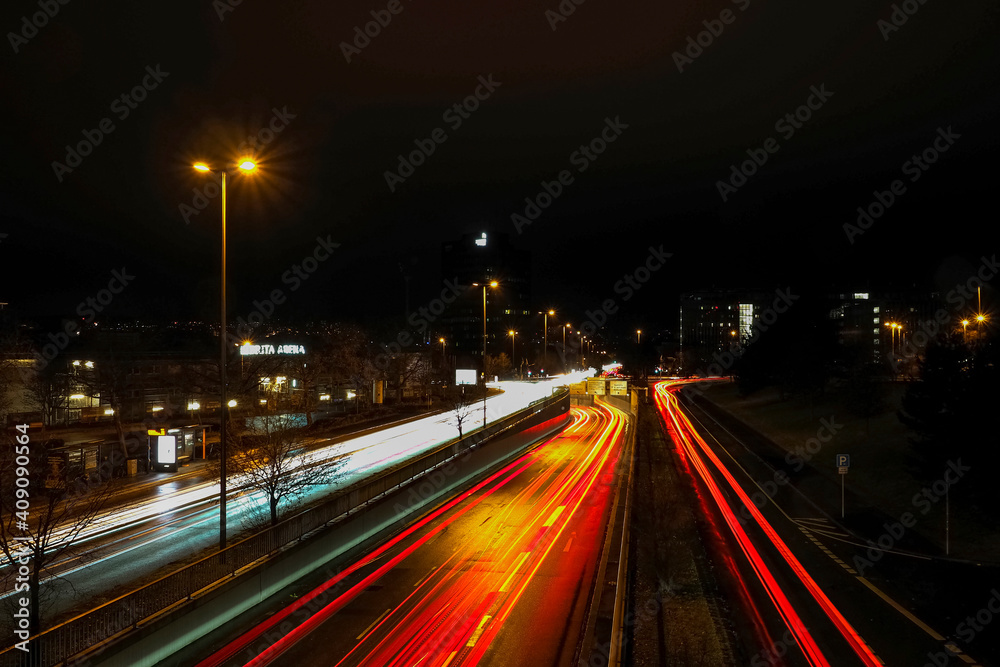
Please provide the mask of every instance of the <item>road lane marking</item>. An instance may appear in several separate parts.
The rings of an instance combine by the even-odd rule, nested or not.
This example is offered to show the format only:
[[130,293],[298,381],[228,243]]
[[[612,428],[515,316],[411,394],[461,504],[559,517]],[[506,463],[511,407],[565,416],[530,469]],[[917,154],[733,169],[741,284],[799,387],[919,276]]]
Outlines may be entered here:
[[355,639],[360,640],[364,637],[379,623],[391,612],[391,608],[386,610],[359,635]]
[[555,521],[565,508],[565,505],[559,505],[553,512],[543,525],[543,527],[548,527],[554,524]]
[[437,568],[432,568],[429,573],[414,584],[414,588],[418,587],[433,575]]
[[518,556],[510,574],[499,590],[500,593],[508,592],[511,582],[524,561],[531,552],[521,552]]
[[937,641],[945,641],[945,638],[923,622],[862,576],[857,576],[858,580],[911,621]]
[[466,645],[466,647],[474,647],[484,630],[485,626],[492,617],[491,615],[484,615],[481,621],[472,635]]

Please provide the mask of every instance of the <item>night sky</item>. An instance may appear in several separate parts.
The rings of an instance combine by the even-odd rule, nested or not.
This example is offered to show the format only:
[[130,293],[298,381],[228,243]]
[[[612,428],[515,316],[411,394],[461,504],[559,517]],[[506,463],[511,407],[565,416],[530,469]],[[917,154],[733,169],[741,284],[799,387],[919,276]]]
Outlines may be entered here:
[[[803,285],[877,288],[946,281],[996,252],[995,184],[1000,111],[997,4],[986,0],[810,3],[766,0],[667,3],[557,2],[241,2],[50,2],[59,12],[43,20],[38,0],[10,0],[0,12],[4,135],[0,205],[0,297],[25,316],[73,316],[79,303],[108,285],[114,269],[136,276],[106,311],[110,317],[217,318],[219,197],[197,214],[183,212],[211,180],[190,168],[193,161],[230,162],[251,136],[261,170],[229,180],[230,316],[237,317],[277,287],[289,296],[279,316],[361,320],[404,315],[404,272],[411,277],[411,310],[441,292],[440,244],[465,232],[504,231],[533,254],[535,299],[574,318],[614,295],[613,284],[645,261],[651,245],[674,255],[617,315],[623,327],[645,322],[672,324],[677,293],[697,287]],[[565,169],[573,179],[536,220],[517,231],[511,218]],[[315,249],[318,236],[341,245],[294,293],[281,276]],[[897,179],[904,189],[864,233],[849,239],[843,227]],[[388,185],[385,174],[436,131],[446,138],[405,180]],[[753,155],[768,159],[723,199],[719,184]],[[614,141],[592,159],[574,154],[611,124]],[[85,132],[101,141],[68,172],[67,148],[86,140]],[[374,29],[372,12],[390,21],[357,49],[355,27]],[[478,90],[483,98],[465,119],[447,111]],[[934,164],[906,164],[939,139]],[[145,82],[142,101],[120,99]]]

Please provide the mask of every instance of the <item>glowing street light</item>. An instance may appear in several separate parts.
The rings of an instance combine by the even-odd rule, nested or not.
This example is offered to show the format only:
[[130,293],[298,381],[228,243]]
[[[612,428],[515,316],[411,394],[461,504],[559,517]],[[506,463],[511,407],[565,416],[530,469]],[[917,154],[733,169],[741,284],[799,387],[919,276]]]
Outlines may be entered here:
[[483,427],[485,430],[486,424],[486,399],[487,395],[486,378],[486,355],[487,333],[487,299],[486,292],[487,286],[495,288],[500,284],[496,281],[492,281],[488,283],[473,283],[473,286],[482,286],[483,296],[483,393]]
[[515,359],[516,359],[515,352],[515,341],[516,331],[512,330],[508,330],[508,334],[511,338],[512,346],[512,360],[511,358],[512,367],[516,366]]
[[[228,171],[224,168],[215,170],[203,161],[193,165],[194,169],[203,173],[218,172],[221,177],[221,245],[220,334],[220,381],[221,387],[220,412],[220,551],[226,547],[226,526],[227,436],[228,408],[235,407],[236,401],[227,401],[227,378],[226,374],[227,352],[226,334],[227,330],[226,281],[226,241],[227,237],[226,222],[227,192],[226,188]],[[247,173],[255,171],[256,164],[247,157],[238,161],[237,168]]]
[[556,314],[554,310],[551,309],[547,311],[538,313],[544,315],[543,334],[543,370],[548,374],[547,367],[548,367],[547,360],[547,316]]

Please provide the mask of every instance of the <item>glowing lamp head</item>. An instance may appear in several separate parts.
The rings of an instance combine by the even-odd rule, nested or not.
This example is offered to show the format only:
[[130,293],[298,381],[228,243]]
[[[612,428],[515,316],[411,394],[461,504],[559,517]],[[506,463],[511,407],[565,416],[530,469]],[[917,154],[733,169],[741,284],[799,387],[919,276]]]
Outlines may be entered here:
[[204,163],[196,163],[192,166],[197,170],[203,172],[207,172],[211,171],[209,166]]
[[498,282],[496,281],[492,281],[488,284],[490,284],[490,287],[494,287],[494,288],[498,286]]
[[244,159],[238,164],[239,168],[245,171],[252,171],[256,168],[256,164],[252,160]]

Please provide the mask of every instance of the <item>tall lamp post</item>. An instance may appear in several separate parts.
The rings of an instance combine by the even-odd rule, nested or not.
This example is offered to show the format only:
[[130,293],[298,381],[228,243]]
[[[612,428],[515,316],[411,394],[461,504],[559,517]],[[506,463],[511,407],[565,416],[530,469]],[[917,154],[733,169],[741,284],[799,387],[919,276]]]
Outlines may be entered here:
[[547,351],[547,317],[550,315],[554,315],[554,310],[549,310],[539,314],[544,314],[543,335],[543,369],[548,376]]
[[511,337],[512,347],[512,355],[511,360],[512,368],[516,367],[515,345],[515,341],[516,331],[514,330],[509,330],[507,334]]
[[[227,469],[227,427],[229,403],[227,393],[227,315],[226,295],[227,291],[226,271],[227,255],[226,206],[227,169],[213,169],[205,163],[197,163],[192,166],[198,171],[219,173],[221,177],[221,268],[220,313],[221,324],[220,331],[220,414],[220,550],[226,549],[227,535],[226,521],[227,515],[226,495]],[[251,159],[241,159],[237,166],[240,171],[251,172],[257,167]]]
[[563,345],[562,350],[562,356],[565,367],[566,363],[565,364],[566,357],[566,332],[567,328],[572,328],[571,324],[564,323],[562,330],[562,335],[563,339],[562,341]]
[[492,281],[488,283],[473,283],[473,286],[482,286],[483,298],[483,428],[486,428],[486,400],[487,396],[486,375],[486,356],[487,334],[487,298],[486,291],[487,287],[495,288],[499,285],[497,281]]

